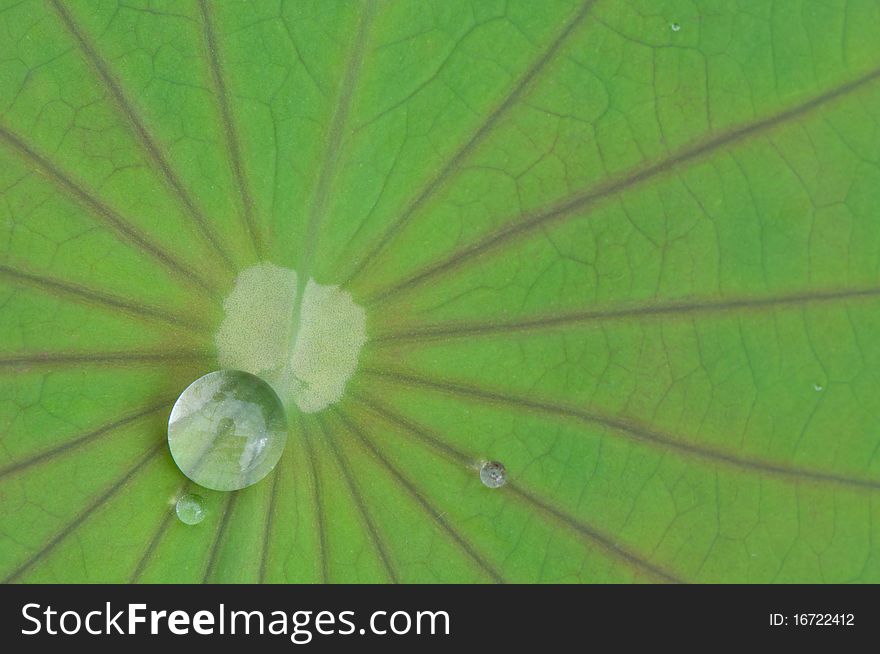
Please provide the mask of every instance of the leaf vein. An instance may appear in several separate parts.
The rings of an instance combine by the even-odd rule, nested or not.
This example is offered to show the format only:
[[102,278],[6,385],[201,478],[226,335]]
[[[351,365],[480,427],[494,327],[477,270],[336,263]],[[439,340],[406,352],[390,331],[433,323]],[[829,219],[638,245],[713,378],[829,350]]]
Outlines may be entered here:
[[96,49],[86,34],[76,23],[68,10],[60,0],[49,0],[65,27],[78,43],[82,51],[114,99],[117,105],[130,123],[143,147],[163,178],[197,226],[202,235],[214,249],[229,269],[235,270],[234,263],[201,209],[196,203],[170,164],[166,155],[150,133],[146,125]]
[[458,269],[466,263],[515,239],[525,236],[546,225],[568,219],[606,199],[670,172],[683,165],[798,119],[830,103],[860,90],[880,78],[880,67],[858,78],[829,90],[798,105],[758,121],[731,129],[716,136],[693,143],[668,157],[623,176],[601,183],[593,188],[543,208],[504,221],[504,227],[454,251],[446,257],[376,291],[366,299],[367,306],[374,306],[421,285],[427,281]]
[[661,450],[668,450],[757,473],[803,480],[834,484],[873,491],[880,489],[880,480],[853,477],[786,465],[776,462],[758,460],[684,441],[623,418],[596,414],[577,408],[553,403],[547,400],[535,399],[483,389],[451,381],[440,381],[397,370],[370,368],[363,368],[364,373],[402,385],[416,386],[495,405],[501,405],[566,418],[574,419],[583,423],[603,427],[632,441],[652,446]]

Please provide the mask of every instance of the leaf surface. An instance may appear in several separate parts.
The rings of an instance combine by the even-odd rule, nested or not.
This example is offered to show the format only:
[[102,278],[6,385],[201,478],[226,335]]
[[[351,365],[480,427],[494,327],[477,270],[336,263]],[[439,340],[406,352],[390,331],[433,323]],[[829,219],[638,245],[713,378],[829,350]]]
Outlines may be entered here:
[[[880,582],[880,375],[880,8],[873,0],[775,2],[706,0],[484,1],[232,2],[7,0],[0,9],[0,578],[13,582]],[[219,493],[196,488],[176,469],[165,442],[168,416],[176,397],[192,380],[218,367],[214,340],[238,272],[266,261],[347,293],[366,311],[368,340],[341,400],[317,414],[292,412],[287,450],[271,476],[242,492]],[[208,517],[195,527],[177,521],[173,501],[186,491],[202,494]],[[509,480],[500,490],[483,487],[478,472],[482,461],[502,461]]]

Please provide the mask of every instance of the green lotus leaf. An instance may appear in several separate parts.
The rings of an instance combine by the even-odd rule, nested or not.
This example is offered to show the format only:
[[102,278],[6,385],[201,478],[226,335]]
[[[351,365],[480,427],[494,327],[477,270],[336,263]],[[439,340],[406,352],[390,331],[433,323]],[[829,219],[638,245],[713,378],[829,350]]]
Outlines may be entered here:
[[[873,0],[544,0],[253,0],[4,0],[0,13],[0,579],[24,582],[880,582],[880,39],[880,5]],[[219,493],[195,486],[174,465],[166,437],[175,398],[196,378],[225,367],[261,375],[285,404],[290,433],[280,462],[265,479],[243,490]],[[175,501],[190,492],[202,498],[203,521],[185,525],[175,514]]]

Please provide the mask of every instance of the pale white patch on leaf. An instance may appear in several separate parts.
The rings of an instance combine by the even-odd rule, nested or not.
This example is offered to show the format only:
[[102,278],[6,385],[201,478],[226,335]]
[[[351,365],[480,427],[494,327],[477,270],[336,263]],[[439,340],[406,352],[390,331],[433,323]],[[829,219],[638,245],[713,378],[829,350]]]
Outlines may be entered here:
[[296,271],[263,262],[244,270],[237,276],[234,288],[223,303],[224,318],[215,336],[218,358],[221,367],[242,370],[259,376],[271,384],[286,406],[295,405],[303,412],[311,413],[319,411],[341,399],[348,381],[356,370],[359,354],[366,340],[366,317],[363,308],[356,304],[348,293],[335,286],[322,285],[311,279],[306,282],[300,308],[295,310],[298,277]]
[[297,288],[297,275],[295,271],[263,262],[240,272],[236,279],[235,286],[223,303],[224,318],[215,336],[218,357],[221,367],[237,369],[252,373],[271,382],[266,376],[268,372],[284,366],[290,340],[292,307]]
[[318,411],[341,399],[348,379],[355,373],[360,351],[366,340],[365,311],[352,300],[351,295],[335,286],[320,285],[310,279],[305,288],[301,312],[299,332],[295,340],[291,360],[292,371],[299,388],[295,394],[297,404],[303,411],[310,412]]

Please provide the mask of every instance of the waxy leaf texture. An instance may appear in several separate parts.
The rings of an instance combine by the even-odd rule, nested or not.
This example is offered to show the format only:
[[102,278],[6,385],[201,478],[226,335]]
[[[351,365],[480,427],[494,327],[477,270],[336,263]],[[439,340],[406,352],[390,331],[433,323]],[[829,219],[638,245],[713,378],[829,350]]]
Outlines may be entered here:
[[[880,582],[880,4],[874,0],[187,0],[3,0],[0,4],[0,578],[7,582]],[[216,339],[240,272],[268,264],[288,271],[301,293],[309,279],[365,317],[366,341],[345,351],[352,376],[301,411],[292,405],[286,450],[273,473],[252,487],[226,494],[197,488],[176,469],[166,441],[170,407],[191,381],[219,367]],[[204,498],[205,520],[188,526],[174,517],[175,500],[193,491]],[[480,483],[480,465],[488,460],[503,463],[508,483],[494,490]],[[268,290],[242,320],[282,315]],[[332,336],[348,348],[343,322]]]

